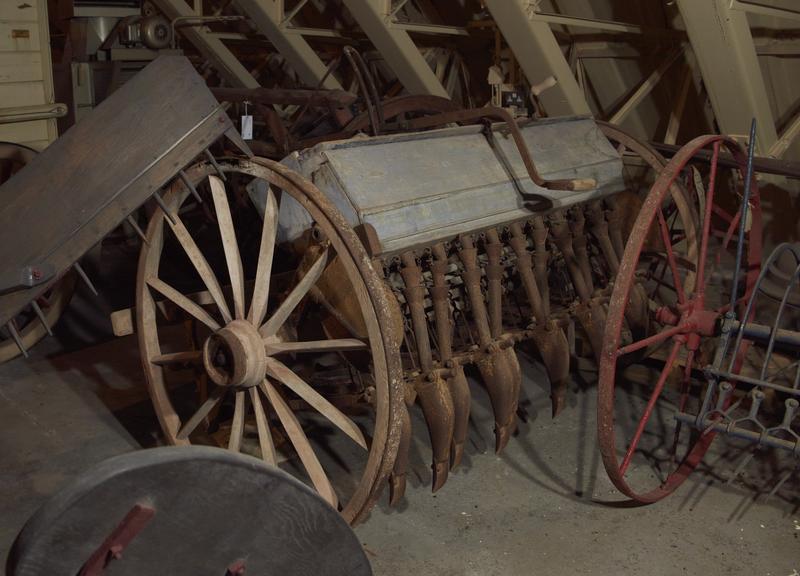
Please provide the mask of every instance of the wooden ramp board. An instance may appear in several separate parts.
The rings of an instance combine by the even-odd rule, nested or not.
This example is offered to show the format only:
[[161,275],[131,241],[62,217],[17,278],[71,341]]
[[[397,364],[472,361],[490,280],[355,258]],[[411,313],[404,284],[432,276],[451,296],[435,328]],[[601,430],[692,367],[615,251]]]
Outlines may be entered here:
[[[184,56],[166,55],[156,59],[49,147],[0,189],[0,325],[4,324],[29,302],[43,292],[51,280],[62,273],[225,132],[235,133],[232,123],[188,60]],[[24,280],[32,269],[39,270],[41,278],[30,286]]]

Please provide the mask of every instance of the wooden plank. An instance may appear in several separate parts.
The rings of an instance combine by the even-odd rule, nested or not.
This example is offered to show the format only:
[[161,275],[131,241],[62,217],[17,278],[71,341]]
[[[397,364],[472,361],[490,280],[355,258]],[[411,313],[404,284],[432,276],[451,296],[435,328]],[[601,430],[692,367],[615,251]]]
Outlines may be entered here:
[[43,64],[41,52],[0,52],[0,83],[43,81]]
[[21,21],[37,21],[39,18],[38,2],[32,0],[15,2],[6,0],[0,1],[0,20]]
[[0,51],[40,51],[40,42],[39,27],[36,23],[30,22],[4,22],[0,21]]
[[19,143],[24,143],[32,141],[44,140],[48,140],[48,131],[47,120],[32,121],[8,124],[0,124],[0,141]]
[[46,104],[45,89],[42,83],[38,82],[27,82],[25,83],[14,83],[0,84],[0,102],[2,102],[4,107],[9,106]]
[[[6,274],[47,261],[57,273],[63,271],[173,177],[179,167],[183,167],[233,125],[186,57],[169,55],[158,58],[103,102],[84,120],[73,127],[1,188],[0,194],[9,199],[0,207],[0,261],[4,262]],[[42,290],[38,287],[4,294],[0,299],[0,320],[12,315]]]

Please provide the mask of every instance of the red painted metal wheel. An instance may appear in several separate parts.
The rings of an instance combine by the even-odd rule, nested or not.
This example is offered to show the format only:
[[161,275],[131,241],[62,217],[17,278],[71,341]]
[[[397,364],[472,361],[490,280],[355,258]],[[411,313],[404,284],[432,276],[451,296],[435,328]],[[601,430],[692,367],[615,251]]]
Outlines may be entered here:
[[[744,187],[746,154],[739,144],[728,138],[714,135],[696,138],[679,151],[658,178],[643,205],[627,243],[610,299],[599,373],[598,408],[598,435],[604,466],[615,487],[633,500],[642,503],[656,502],[676,489],[701,461],[715,435],[677,424],[674,413],[697,411],[705,383],[701,370],[711,362],[722,315],[729,309],[740,215],[737,192]],[[743,281],[738,290],[738,305],[742,312],[759,273],[761,258],[761,213],[757,185],[753,182],[742,263]],[[647,293],[648,328],[645,336],[628,329],[625,321],[626,309],[636,303],[641,306],[641,293]],[[704,148],[711,151],[711,163],[694,164],[693,157]],[[726,170],[720,161],[720,155],[728,151],[739,168]]]

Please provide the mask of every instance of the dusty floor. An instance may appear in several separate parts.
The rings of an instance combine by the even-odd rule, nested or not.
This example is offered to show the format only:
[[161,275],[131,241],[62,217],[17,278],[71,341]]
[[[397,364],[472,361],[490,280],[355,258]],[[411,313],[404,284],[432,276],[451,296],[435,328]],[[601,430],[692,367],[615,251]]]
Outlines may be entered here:
[[[670,499],[649,507],[633,508],[613,505],[621,499],[607,480],[597,453],[594,431],[594,387],[574,384],[569,407],[554,421],[550,418],[547,394],[536,366],[525,362],[528,419],[502,456],[493,455],[490,411],[477,386],[476,407],[465,461],[439,493],[431,496],[424,427],[417,425],[409,490],[399,509],[389,509],[384,499],[357,531],[377,574],[493,575],[562,574],[737,574],[797,576],[800,569],[800,519],[797,476],[769,501],[757,491],[769,491],[772,478],[759,476],[724,484],[742,453],[721,444],[709,467],[697,474]],[[17,360],[0,367],[0,456],[0,556],[4,557],[21,525],[43,500],[85,467],[112,455],[157,443],[155,420],[145,395],[135,339],[126,338],[67,352],[46,342],[35,350],[31,360]]]

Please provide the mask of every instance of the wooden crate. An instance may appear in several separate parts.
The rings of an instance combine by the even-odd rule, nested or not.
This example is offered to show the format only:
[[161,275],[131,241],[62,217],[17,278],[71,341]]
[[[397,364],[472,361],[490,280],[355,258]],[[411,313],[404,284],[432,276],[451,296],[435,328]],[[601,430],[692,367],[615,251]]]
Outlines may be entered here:
[[[27,0],[23,2],[0,1],[0,109],[49,104],[55,103],[53,83],[46,0]],[[56,119],[46,119],[7,124],[0,124],[0,140],[24,144],[40,150],[44,148],[57,137]]]

